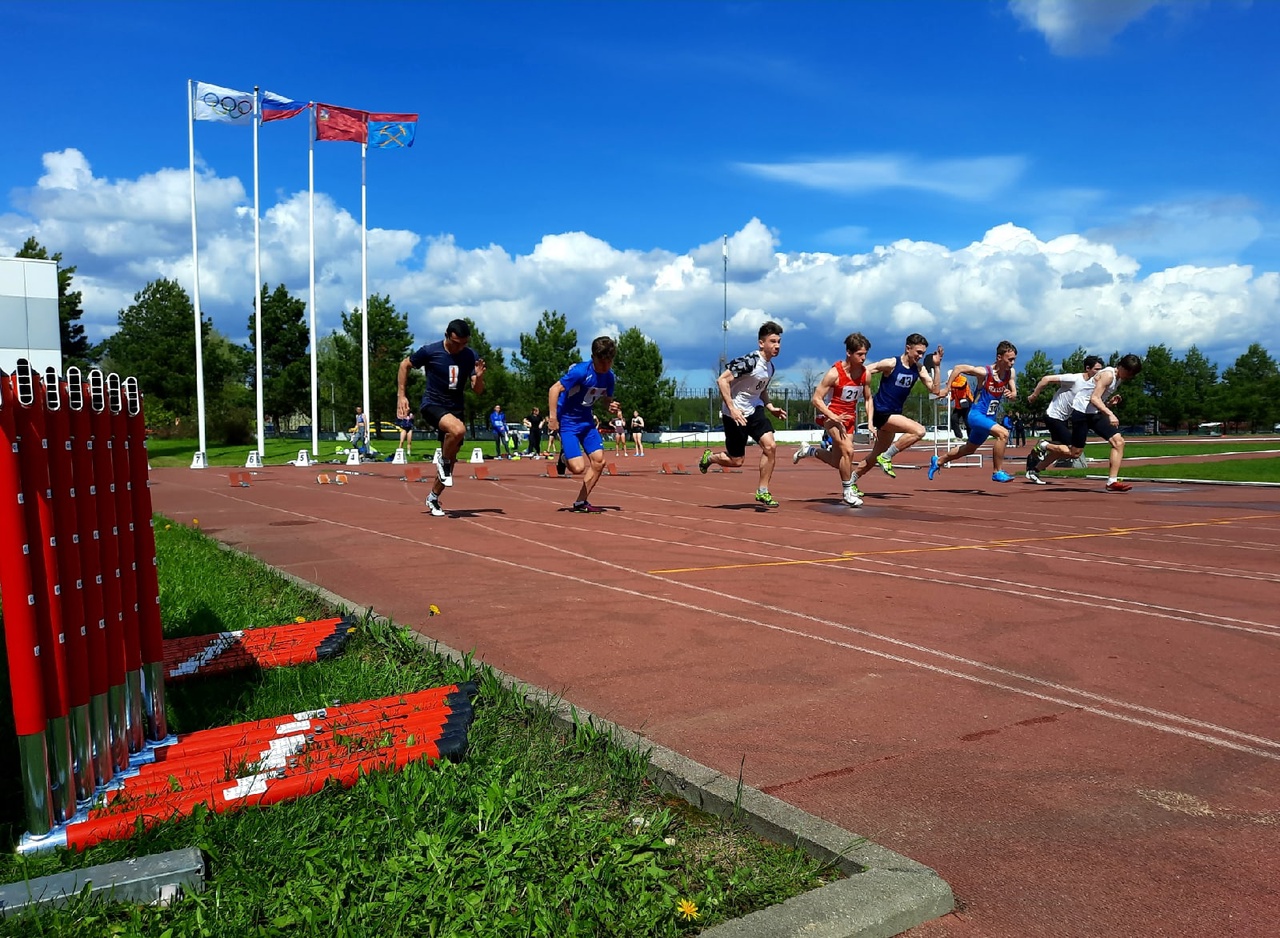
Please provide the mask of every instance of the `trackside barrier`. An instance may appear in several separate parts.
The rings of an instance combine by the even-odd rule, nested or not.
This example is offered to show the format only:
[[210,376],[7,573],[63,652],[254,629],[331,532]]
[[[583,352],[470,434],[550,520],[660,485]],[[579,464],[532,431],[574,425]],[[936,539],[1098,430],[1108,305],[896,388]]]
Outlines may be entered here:
[[[237,765],[228,742],[215,758],[223,763],[221,781],[175,762],[165,715],[165,679],[242,667],[269,667],[317,660],[340,652],[352,628],[345,618],[169,641],[163,640],[142,399],[136,380],[70,368],[64,381],[51,368],[41,377],[22,359],[13,375],[0,371],[0,595],[27,829],[17,849],[23,853],[61,845],[84,846],[109,836],[129,836],[141,818],[148,824],[204,803],[216,811],[318,791],[330,777],[351,785],[360,770],[461,750],[465,730],[454,716],[444,719],[445,735],[424,732],[435,718],[417,722],[401,751],[311,748],[297,773],[228,782],[225,765]],[[200,778],[181,800],[176,791],[122,808],[105,800],[108,793],[130,789],[144,764],[163,760],[175,779]],[[231,485],[244,484],[250,473],[231,473]]]

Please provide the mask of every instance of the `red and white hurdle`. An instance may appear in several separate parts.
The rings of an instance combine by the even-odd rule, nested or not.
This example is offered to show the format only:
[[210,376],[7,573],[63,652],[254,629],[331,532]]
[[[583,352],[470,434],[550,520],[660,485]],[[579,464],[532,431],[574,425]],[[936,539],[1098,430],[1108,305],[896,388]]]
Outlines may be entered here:
[[75,367],[61,380],[51,368],[40,377],[22,360],[13,376],[0,373],[0,587],[4,600],[5,630],[28,833],[23,841],[37,841],[70,820],[148,744],[166,739],[163,673],[164,661],[142,405],[136,381],[91,371],[86,384]]

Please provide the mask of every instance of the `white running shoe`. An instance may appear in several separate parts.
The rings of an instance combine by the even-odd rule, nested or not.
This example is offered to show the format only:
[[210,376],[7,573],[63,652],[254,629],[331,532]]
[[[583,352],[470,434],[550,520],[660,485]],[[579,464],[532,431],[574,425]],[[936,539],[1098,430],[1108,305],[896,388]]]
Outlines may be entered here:
[[802,444],[793,455],[793,464],[797,464],[803,459],[813,455],[814,451],[814,447],[810,444]]
[[1047,484],[1045,480],[1041,479],[1035,470],[1026,470],[1025,477],[1027,482],[1042,485]]
[[440,517],[447,515],[442,507],[437,496],[433,494],[428,496],[426,501],[426,505],[433,516]]
[[863,499],[857,493],[853,487],[848,487],[843,490],[843,500],[845,504],[854,507],[861,507],[863,504]]
[[442,454],[442,448],[436,450],[434,455],[433,460],[439,480],[447,487],[451,487],[453,484],[452,472],[446,467]]

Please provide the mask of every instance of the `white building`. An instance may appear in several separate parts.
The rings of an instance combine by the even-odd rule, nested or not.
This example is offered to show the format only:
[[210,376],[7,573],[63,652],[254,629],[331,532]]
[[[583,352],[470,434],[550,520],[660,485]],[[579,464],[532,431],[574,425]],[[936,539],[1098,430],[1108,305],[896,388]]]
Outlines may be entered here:
[[0,258],[0,369],[12,374],[19,358],[26,358],[38,373],[52,366],[60,376],[63,372],[60,342],[57,265],[55,261],[20,258]]

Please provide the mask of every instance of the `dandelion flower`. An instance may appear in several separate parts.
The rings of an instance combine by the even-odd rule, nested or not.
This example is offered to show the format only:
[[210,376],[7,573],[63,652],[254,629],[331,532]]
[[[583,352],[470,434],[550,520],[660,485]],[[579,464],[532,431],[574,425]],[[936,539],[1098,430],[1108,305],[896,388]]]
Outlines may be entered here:
[[434,616],[440,614],[440,609],[434,604],[429,605],[429,615]]
[[192,521],[193,526],[198,526],[199,522],[197,518],[193,518]]
[[295,616],[294,622],[300,624],[306,622],[305,616],[297,615],[299,616]]
[[699,917],[699,912],[696,903],[688,899],[681,899],[677,904],[677,914],[687,921],[697,920]]
[[171,524],[167,524],[164,526],[164,530],[170,530],[171,528]]

